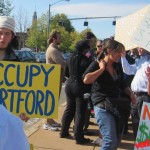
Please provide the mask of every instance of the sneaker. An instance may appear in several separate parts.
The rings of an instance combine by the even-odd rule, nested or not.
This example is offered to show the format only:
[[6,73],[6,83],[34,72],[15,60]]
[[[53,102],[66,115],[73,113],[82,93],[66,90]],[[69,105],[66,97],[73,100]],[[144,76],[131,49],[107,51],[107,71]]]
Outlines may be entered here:
[[93,144],[101,146],[103,142],[103,139],[99,138],[96,139],[92,142]]
[[43,124],[43,128],[44,130],[48,130],[49,126],[49,124],[45,124],[47,123]]
[[51,118],[47,119],[47,124],[49,124],[53,126],[54,127],[61,127],[61,124],[58,123]]
[[49,124],[45,124],[47,123],[43,124],[43,129],[45,130],[58,131],[58,127],[55,127]]
[[50,124],[48,130],[54,131],[58,131],[59,130],[58,127],[55,127],[51,125]]
[[52,122],[52,126],[55,127],[61,127],[61,124],[60,124],[55,121],[54,122],[53,124]]

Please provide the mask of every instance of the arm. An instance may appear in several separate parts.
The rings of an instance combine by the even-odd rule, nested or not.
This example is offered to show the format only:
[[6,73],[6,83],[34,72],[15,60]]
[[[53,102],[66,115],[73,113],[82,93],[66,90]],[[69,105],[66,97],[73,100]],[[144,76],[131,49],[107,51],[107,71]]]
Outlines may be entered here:
[[148,80],[148,93],[150,96],[150,77]]
[[83,82],[86,84],[91,84],[102,74],[105,69],[105,67],[106,65],[104,61],[100,61],[99,64],[99,69],[98,69],[95,71],[87,73],[84,77]]
[[150,66],[148,66],[145,72],[146,75],[148,79],[148,93],[150,96]]
[[136,99],[133,93],[130,88],[131,87],[126,87],[124,90],[125,95],[126,94],[130,97],[132,104],[135,104],[136,103]]
[[54,50],[51,52],[51,56],[53,60],[56,64],[60,64],[62,69],[65,70],[65,66],[66,62],[65,60],[60,52],[61,51],[55,50]]
[[122,52],[121,62],[124,73],[126,73],[128,75],[134,75],[136,72],[136,64],[130,65],[127,60],[125,56],[126,54],[125,50],[124,52]]
[[68,78],[69,78],[70,75],[69,74],[68,60],[67,60],[65,68],[65,77]]

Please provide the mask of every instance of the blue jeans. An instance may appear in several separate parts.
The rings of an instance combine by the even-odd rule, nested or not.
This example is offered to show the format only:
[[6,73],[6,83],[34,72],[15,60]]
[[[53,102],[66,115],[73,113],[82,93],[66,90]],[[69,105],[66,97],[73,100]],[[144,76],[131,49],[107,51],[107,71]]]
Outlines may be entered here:
[[100,132],[103,138],[103,142],[102,146],[100,150],[116,150],[118,146],[119,141],[118,140],[116,128],[116,122],[114,116],[112,115],[108,112],[107,111],[96,106],[94,106],[95,115],[96,117],[97,123],[99,126]]

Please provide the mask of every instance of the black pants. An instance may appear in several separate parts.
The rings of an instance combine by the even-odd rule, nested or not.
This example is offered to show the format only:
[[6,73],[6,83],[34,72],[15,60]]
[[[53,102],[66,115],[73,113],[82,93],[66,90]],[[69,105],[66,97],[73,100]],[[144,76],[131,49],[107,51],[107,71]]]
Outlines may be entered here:
[[149,94],[143,94],[145,95],[140,94],[142,95],[136,95],[135,93],[136,99],[136,104],[131,106],[131,111],[132,121],[133,131],[135,140],[137,135],[139,123],[140,119],[141,111],[143,103],[144,102],[149,102],[150,104],[150,96],[147,95]]
[[62,118],[62,122],[61,133],[59,134],[63,135],[66,134],[69,130],[70,125],[73,119],[75,120],[74,131],[74,139],[78,141],[83,139],[84,137],[83,128],[85,120],[85,113],[87,105],[87,102],[83,99],[84,89],[79,84],[79,83],[72,81],[73,82],[69,81],[66,84],[65,90],[66,94],[67,101],[67,105]]

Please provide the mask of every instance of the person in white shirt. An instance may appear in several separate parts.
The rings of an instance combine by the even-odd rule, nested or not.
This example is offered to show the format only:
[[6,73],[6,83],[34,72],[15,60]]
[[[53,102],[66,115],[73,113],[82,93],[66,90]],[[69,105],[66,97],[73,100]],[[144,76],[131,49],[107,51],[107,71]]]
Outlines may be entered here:
[[145,102],[150,102],[150,96],[148,94],[148,78],[146,76],[145,72],[150,63],[150,52],[147,51],[142,48],[138,48],[139,56],[140,54],[140,59],[132,65],[129,64],[125,57],[125,52],[122,52],[122,57],[121,59],[123,70],[126,74],[131,75],[135,75],[131,84],[131,88],[135,96],[136,100],[136,104],[132,105],[131,108],[131,112],[133,128],[134,136],[136,139],[140,117],[142,106],[144,101]]

